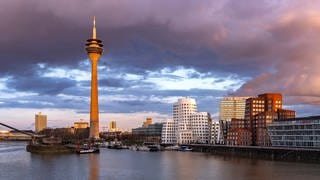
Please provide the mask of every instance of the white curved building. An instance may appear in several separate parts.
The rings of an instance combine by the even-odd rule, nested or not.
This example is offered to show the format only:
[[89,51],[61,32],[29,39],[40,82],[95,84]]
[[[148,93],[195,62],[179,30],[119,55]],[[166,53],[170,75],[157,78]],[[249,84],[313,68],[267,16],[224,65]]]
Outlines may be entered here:
[[194,143],[210,143],[211,120],[211,116],[210,113],[206,112],[196,112],[192,114],[190,120],[191,120],[191,124],[193,140]]
[[173,118],[176,132],[176,136],[177,138],[176,143],[181,144],[188,144],[192,142],[193,140],[191,121],[190,119],[192,114],[197,111],[197,107],[195,99],[190,98],[186,97],[187,98],[180,98],[173,106]]
[[212,122],[211,129],[211,144],[216,144],[220,143],[220,126],[219,122]]
[[187,98],[180,98],[177,102],[173,104],[173,121],[167,121],[163,126],[161,140],[162,144],[179,144],[202,143],[210,143],[211,136],[210,131],[211,133],[211,118],[209,112],[197,112],[197,105],[195,99],[190,98],[186,97]]
[[188,98],[182,98],[178,99],[178,103],[177,101],[173,106],[173,118],[175,125],[177,128],[177,130],[189,130],[191,129],[191,125],[190,118],[191,114],[197,111],[197,107],[195,99],[190,98],[186,97]]
[[176,142],[176,133],[175,129],[174,122],[173,120],[168,120],[163,124],[161,138],[161,143],[164,144],[175,144]]

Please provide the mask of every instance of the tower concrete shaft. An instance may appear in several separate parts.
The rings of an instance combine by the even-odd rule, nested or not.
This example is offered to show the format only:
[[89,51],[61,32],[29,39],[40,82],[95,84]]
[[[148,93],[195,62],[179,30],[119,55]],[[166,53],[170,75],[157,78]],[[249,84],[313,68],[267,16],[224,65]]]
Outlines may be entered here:
[[87,40],[86,49],[86,50],[91,61],[92,70],[91,71],[91,87],[90,108],[90,133],[89,138],[93,138],[95,139],[99,138],[99,113],[98,92],[98,72],[97,68],[98,64],[98,61],[103,51],[103,46],[102,41],[97,39],[96,35],[95,16],[93,20],[93,25],[92,38]]

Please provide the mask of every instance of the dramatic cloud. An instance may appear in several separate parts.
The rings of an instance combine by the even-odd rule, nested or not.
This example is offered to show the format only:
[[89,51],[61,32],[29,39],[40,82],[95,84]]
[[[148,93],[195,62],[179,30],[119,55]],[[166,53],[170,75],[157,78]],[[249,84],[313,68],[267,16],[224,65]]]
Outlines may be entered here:
[[[0,31],[2,35],[0,41],[0,108],[47,109],[66,110],[87,115],[89,103],[90,85],[90,63],[87,59],[84,49],[85,40],[91,37],[91,16],[97,15],[98,36],[105,43],[105,51],[99,62],[100,104],[100,111],[107,114],[120,113],[146,115],[150,112],[161,115],[160,120],[170,116],[173,102],[179,97],[188,96],[196,98],[201,111],[207,111],[217,116],[219,98],[229,94],[238,95],[255,95],[265,92],[279,92],[284,94],[285,103],[302,115],[315,114],[320,103],[319,54],[320,40],[320,2],[313,0],[308,1],[290,0],[269,1],[248,0],[244,2],[236,0],[166,0],[160,1],[104,0],[71,0],[65,1],[49,0],[45,1],[35,0],[2,0],[0,4]],[[74,119],[71,113],[67,113],[69,119]]]
[[272,70],[266,70],[243,85],[238,91],[239,94],[249,94],[268,91],[275,91],[283,93],[287,96],[292,96],[290,99],[290,103],[295,104],[315,104],[319,105],[320,73],[317,68],[320,64],[319,58],[320,36],[320,12],[302,10],[299,14],[290,11],[284,14],[267,29],[273,39],[273,51],[270,51],[267,56],[273,63],[273,67],[266,67]]

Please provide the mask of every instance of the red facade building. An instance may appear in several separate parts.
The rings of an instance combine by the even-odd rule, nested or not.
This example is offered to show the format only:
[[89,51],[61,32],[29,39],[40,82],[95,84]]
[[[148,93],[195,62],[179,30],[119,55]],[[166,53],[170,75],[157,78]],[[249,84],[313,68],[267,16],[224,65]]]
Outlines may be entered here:
[[275,120],[280,119],[295,118],[295,111],[282,109],[282,95],[278,93],[264,93],[266,94],[261,94],[256,97],[250,98],[246,100],[245,119],[248,123],[248,128],[252,134],[252,145],[265,146],[271,146],[271,142],[267,130],[267,126]]
[[252,134],[248,127],[248,122],[244,119],[233,119],[231,120],[230,129],[228,130],[227,137],[227,144],[230,145],[244,146],[248,146],[252,144]]

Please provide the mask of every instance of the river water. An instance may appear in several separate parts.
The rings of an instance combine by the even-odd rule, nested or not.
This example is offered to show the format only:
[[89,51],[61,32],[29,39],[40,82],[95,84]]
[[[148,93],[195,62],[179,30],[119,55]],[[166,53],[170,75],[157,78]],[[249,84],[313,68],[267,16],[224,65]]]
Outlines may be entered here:
[[290,180],[320,180],[320,164],[311,164],[273,161],[255,160],[240,158],[231,158],[211,155],[203,153],[189,152],[175,152],[171,151],[159,152],[144,152],[125,150],[117,150],[101,149],[100,154],[84,154],[80,155],[74,154],[46,155],[32,154],[25,151],[25,142],[0,142],[0,180],[16,180],[20,179],[25,180],[64,180],[73,179],[80,180],[85,179],[98,180],[98,179],[117,180],[194,180],[192,179],[203,180],[211,179],[218,180],[275,180],[279,179]]

